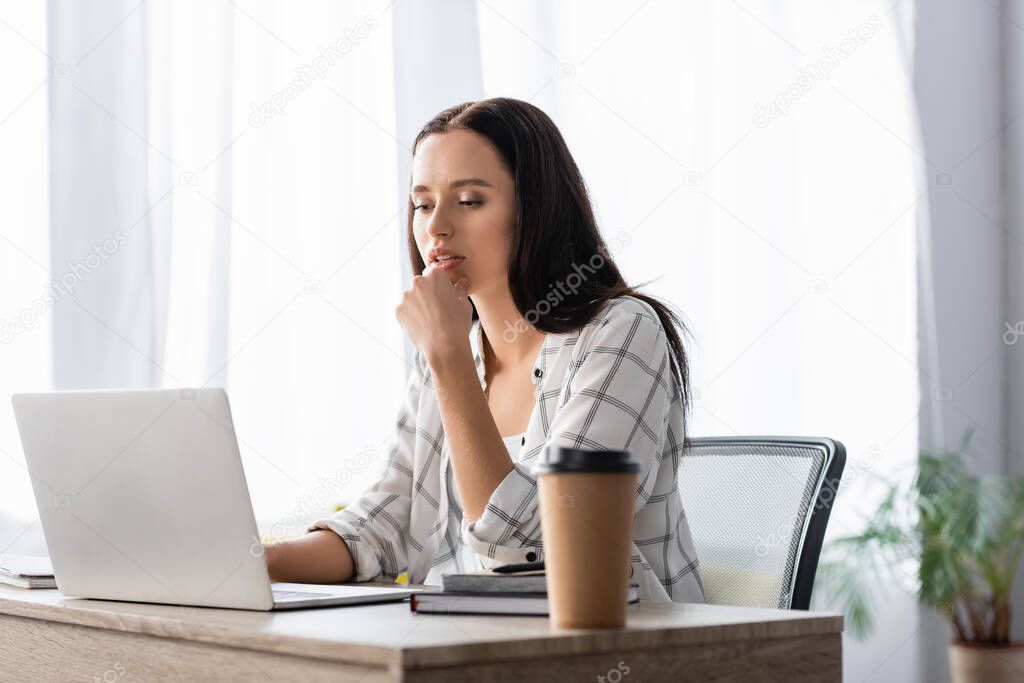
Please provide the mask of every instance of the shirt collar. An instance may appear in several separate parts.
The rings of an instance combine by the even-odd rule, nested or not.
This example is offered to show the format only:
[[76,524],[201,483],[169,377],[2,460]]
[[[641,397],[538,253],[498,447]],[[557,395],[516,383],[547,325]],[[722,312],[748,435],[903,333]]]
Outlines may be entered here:
[[[476,319],[472,324],[470,336],[470,343],[477,375],[482,388],[486,389],[486,372],[483,348],[483,332],[480,320]],[[539,385],[546,371],[547,357],[545,351],[552,342],[552,334],[548,333],[545,337],[533,367],[533,372],[534,383]]]

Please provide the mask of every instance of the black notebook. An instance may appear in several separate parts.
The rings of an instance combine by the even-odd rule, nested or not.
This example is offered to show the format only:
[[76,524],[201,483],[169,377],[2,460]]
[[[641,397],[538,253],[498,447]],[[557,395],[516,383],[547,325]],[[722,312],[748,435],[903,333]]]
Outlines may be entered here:
[[[448,592],[432,592],[424,591],[410,596],[411,611],[428,614],[498,614],[547,616],[549,611],[547,593]],[[638,584],[630,584],[628,594],[628,603],[636,603],[639,599]]]

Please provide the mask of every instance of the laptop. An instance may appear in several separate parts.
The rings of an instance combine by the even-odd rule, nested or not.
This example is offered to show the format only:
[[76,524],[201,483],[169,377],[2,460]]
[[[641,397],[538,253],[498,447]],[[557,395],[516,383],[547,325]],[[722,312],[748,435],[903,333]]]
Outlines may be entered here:
[[226,392],[219,388],[47,392],[13,395],[12,402],[58,589],[69,597],[254,610],[272,610],[399,601],[418,591],[401,587],[275,583],[270,581],[248,491]]

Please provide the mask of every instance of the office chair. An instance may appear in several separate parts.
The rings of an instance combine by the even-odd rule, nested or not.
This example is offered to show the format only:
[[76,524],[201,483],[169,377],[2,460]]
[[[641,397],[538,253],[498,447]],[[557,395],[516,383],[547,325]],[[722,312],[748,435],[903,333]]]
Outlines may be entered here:
[[845,464],[845,447],[834,439],[807,437],[696,437],[680,459],[679,488],[700,565],[707,603],[807,610],[830,511]]

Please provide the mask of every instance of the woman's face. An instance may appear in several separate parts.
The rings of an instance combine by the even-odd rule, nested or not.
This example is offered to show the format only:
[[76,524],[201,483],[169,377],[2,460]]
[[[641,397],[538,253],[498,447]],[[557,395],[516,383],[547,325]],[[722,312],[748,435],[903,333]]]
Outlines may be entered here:
[[[411,197],[414,209],[413,232],[419,252],[425,264],[443,268],[453,283],[465,276],[469,281],[468,295],[506,289],[515,209],[514,179],[502,163],[496,151],[485,137],[471,131],[457,130],[429,136],[420,142],[413,160]],[[447,250],[461,258],[446,264],[435,259],[435,250]]]

